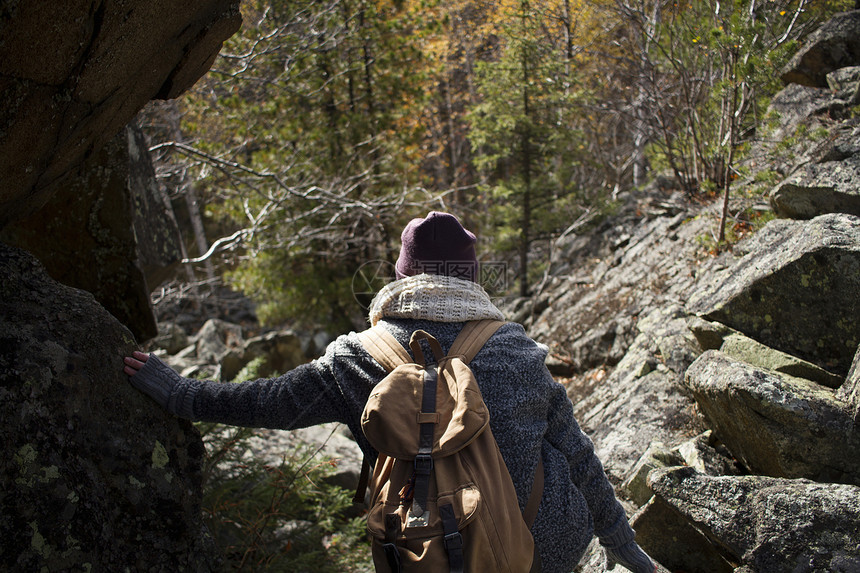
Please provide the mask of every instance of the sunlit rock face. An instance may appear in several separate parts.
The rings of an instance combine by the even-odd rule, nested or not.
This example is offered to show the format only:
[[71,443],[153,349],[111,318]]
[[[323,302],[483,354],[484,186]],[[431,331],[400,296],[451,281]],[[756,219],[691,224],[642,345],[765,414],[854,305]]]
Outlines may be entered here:
[[770,346],[802,358],[844,377],[847,373],[860,340],[860,326],[855,319],[860,309],[860,218],[845,214],[828,214],[806,221],[779,220],[771,222],[744,247],[747,254],[731,267],[715,276],[710,286],[693,296],[688,307],[693,314],[725,324],[757,340],[766,340]]
[[777,477],[804,478],[825,482],[860,484],[860,437],[853,430],[853,418],[844,401],[838,399],[834,390],[804,379],[769,371],[732,358],[718,351],[711,350],[700,356],[686,372],[686,383],[708,424],[743,465],[755,473]]
[[238,0],[207,0],[199,2],[70,0],[61,2],[6,2],[0,12],[0,91],[4,103],[0,109],[0,227],[41,207],[75,168],[113,138],[151,98],[176,98],[209,69],[224,40],[237,30],[241,22]]
[[201,513],[203,443],[191,424],[168,415],[152,401],[132,388],[122,372],[122,357],[136,347],[132,335],[87,292],[58,284],[29,253],[0,244],[0,414],[7,456],[0,457],[0,571],[210,571],[216,566],[216,553],[205,531]]

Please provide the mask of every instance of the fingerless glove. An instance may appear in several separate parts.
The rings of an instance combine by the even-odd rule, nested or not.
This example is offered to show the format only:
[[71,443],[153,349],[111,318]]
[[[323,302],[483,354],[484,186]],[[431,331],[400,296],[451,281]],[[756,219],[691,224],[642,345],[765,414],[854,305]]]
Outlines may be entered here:
[[635,573],[654,573],[656,570],[656,566],[648,556],[635,542],[631,541],[625,545],[615,548],[604,547],[610,562],[617,563]]
[[656,572],[656,566],[649,557],[634,541],[635,533],[627,521],[626,517],[622,515],[616,524],[607,532],[602,533],[599,537],[600,541],[606,552],[611,565],[618,563],[634,573],[652,573]]
[[129,377],[130,383],[136,388],[149,396],[170,413],[183,418],[193,419],[193,402],[195,391],[191,380],[182,377],[151,353],[143,367],[134,375]]

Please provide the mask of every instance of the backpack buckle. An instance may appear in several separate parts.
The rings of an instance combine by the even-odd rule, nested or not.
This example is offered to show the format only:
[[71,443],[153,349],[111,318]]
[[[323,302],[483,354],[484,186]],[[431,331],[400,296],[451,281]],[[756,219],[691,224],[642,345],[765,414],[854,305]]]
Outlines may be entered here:
[[429,522],[430,514],[429,510],[423,509],[421,515],[415,514],[413,508],[410,508],[407,514],[406,524],[405,528],[425,527],[429,526]]
[[446,549],[449,553],[457,552],[461,552],[463,549],[463,538],[460,532],[458,531],[452,533],[444,535],[444,542]]
[[420,454],[415,457],[414,461],[414,465],[416,474],[421,475],[429,475],[433,468],[433,459],[431,455],[427,454]]

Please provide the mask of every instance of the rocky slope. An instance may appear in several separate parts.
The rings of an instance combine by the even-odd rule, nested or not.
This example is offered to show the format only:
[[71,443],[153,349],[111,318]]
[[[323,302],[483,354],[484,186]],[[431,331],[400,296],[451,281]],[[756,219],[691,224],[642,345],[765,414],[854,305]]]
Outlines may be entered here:
[[[750,215],[771,210],[780,216],[717,257],[704,253],[717,219],[715,206],[700,207],[646,192],[629,196],[621,212],[590,233],[563,241],[552,281],[537,299],[520,307],[518,316],[534,336],[552,346],[554,357],[550,365],[568,387],[581,424],[592,437],[606,470],[627,502],[640,543],[667,569],[675,571],[851,571],[860,569],[860,439],[857,429],[860,377],[860,212],[857,208],[860,197],[860,122],[847,111],[846,101],[855,106],[860,72],[855,58],[846,66],[789,86],[773,102],[782,119],[776,131],[784,137],[807,133],[789,153],[774,154],[764,144],[753,151],[754,172],[778,173],[783,180],[763,194],[750,181],[736,185],[732,212]],[[586,572],[603,571],[606,565],[596,544],[579,568]],[[822,60],[808,50],[833,50],[836,39],[820,35],[799,61]],[[839,30],[860,25],[860,12],[842,14]],[[803,77],[803,66],[787,76]]]

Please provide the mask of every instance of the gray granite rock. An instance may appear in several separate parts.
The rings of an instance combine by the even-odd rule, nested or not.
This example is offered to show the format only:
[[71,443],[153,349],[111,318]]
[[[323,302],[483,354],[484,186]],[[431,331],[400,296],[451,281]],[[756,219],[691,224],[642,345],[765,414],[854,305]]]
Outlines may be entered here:
[[796,478],[801,477],[822,481],[860,484],[860,435],[853,431],[853,420],[844,403],[837,399],[833,390],[808,381],[760,369],[732,358],[718,351],[710,350],[701,355],[687,370],[685,381],[709,426],[730,451],[752,472],[770,476]]
[[860,314],[860,217],[842,214],[829,214],[806,221],[775,220],[735,251],[744,255],[733,262],[723,271],[702,278],[700,290],[694,294],[688,304],[689,312],[707,320],[720,322],[756,340],[767,340],[769,346],[811,362],[835,374],[845,376],[860,340],[860,321],[852,319]]
[[653,471],[648,480],[656,496],[708,537],[711,543],[735,562],[754,572],[763,573],[790,571],[833,571],[846,572],[860,569],[857,533],[860,529],[860,486],[815,483],[805,480],[790,480],[757,476],[717,477],[703,475],[690,468],[666,468]]
[[122,370],[122,358],[137,346],[131,334],[88,293],[53,281],[30,254],[0,244],[0,416],[7,455],[0,457],[0,571],[123,571],[129,568],[144,571],[213,571],[217,566],[217,554],[205,529],[201,512],[203,445],[195,427],[166,413],[149,398],[132,388]]

